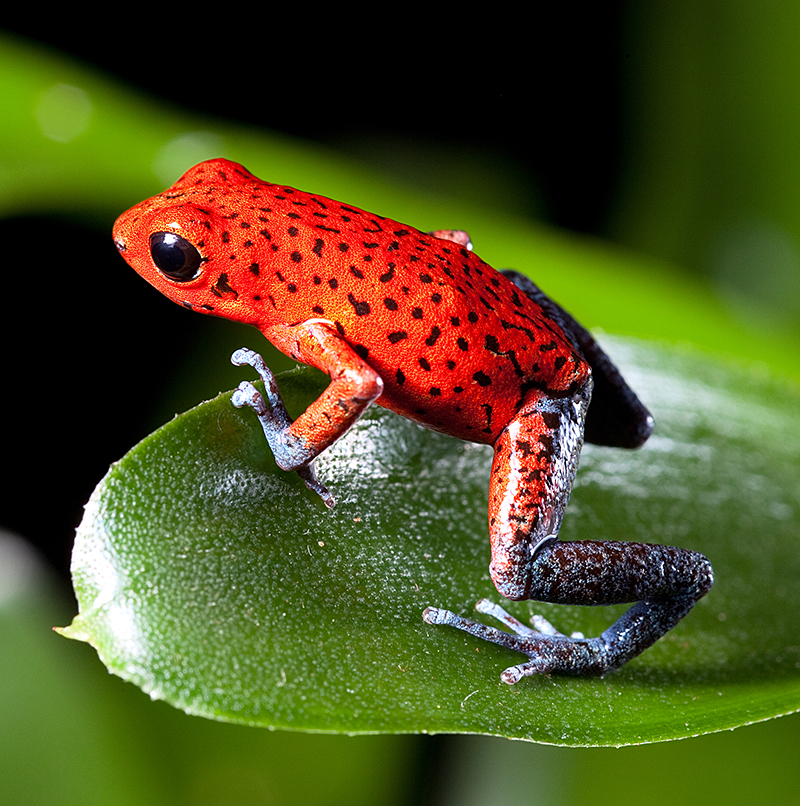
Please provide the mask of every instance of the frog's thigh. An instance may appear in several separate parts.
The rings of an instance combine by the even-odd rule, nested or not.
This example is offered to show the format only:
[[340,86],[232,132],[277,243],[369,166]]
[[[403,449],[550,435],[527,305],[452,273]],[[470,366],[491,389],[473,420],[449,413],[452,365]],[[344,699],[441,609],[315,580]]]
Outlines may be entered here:
[[509,599],[528,598],[531,562],[540,546],[557,536],[574,479],[581,446],[585,417],[591,393],[591,380],[576,395],[554,398],[538,390],[532,391],[514,419],[501,434],[496,444],[490,487],[489,522],[492,553],[490,572],[498,591]]

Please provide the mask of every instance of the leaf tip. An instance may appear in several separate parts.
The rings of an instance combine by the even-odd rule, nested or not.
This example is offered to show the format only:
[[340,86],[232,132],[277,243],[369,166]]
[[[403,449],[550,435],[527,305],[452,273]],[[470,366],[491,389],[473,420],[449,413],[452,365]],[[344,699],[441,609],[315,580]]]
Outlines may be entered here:
[[70,625],[63,627],[53,627],[53,630],[57,633],[69,639],[86,642],[91,642],[88,634],[83,627],[79,617],[76,617]]

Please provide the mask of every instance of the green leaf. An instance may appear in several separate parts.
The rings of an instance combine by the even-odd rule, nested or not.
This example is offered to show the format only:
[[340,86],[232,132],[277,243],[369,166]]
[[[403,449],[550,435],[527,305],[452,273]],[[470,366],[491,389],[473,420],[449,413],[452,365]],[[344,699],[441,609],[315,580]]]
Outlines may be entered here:
[[[586,446],[562,533],[564,539],[611,538],[666,543],[701,550],[714,562],[717,584],[680,625],[649,651],[605,679],[531,677],[509,688],[498,675],[522,656],[447,628],[425,625],[420,614],[428,604],[470,613],[478,597],[498,598],[488,577],[487,494],[491,450],[435,434],[376,407],[319,461],[317,470],[339,502],[329,512],[294,474],[277,471],[252,412],[233,408],[226,393],[176,418],[134,448],[109,471],[90,501],[74,547],[73,576],[81,611],[64,634],[93,644],[109,670],[189,713],[250,724],[312,731],[369,732],[475,732],[567,745],[617,745],[696,735],[756,721],[800,709],[800,585],[800,398],[797,391],[760,375],[667,348],[606,338],[606,346],[656,416],[657,431],[644,448],[634,452]],[[598,634],[622,608],[578,608],[521,602],[507,605],[520,619],[539,611],[562,629]],[[295,416],[319,393],[326,379],[306,370],[285,374],[278,382]]]

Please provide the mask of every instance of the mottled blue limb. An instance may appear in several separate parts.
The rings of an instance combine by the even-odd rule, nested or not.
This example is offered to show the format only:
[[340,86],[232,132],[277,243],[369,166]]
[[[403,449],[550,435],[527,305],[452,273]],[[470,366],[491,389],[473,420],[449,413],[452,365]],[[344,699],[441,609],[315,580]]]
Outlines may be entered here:
[[524,676],[543,673],[587,676],[603,675],[620,667],[652,645],[678,623],[713,584],[713,572],[707,558],[696,552],[672,547],[612,541],[553,542],[541,548],[528,565],[528,583],[525,598],[562,604],[601,605],[637,602],[599,637],[588,639],[575,635],[568,637],[559,633],[544,620],[537,621],[538,630],[523,625],[499,607],[481,600],[476,609],[496,618],[513,632],[505,632],[439,608],[428,608],[423,615],[425,622],[455,627],[483,639],[528,655],[529,661],[507,669],[501,677],[506,683],[515,683]]
[[527,655],[530,661],[507,668],[501,674],[501,680],[510,685],[516,683],[523,677],[538,674],[556,673],[577,675],[602,674],[602,671],[588,671],[606,667],[605,648],[601,639],[575,639],[559,634],[543,634],[525,626],[496,605],[490,615],[499,616],[500,621],[515,631],[510,633],[461,616],[445,609],[430,607],[423,612],[423,620],[430,624],[454,627],[481,639]]
[[[499,605],[485,598],[478,601],[475,606],[476,611],[494,618],[519,635],[530,634],[540,634],[566,637],[542,616],[534,613],[531,617],[532,629],[512,616]],[[584,638],[583,634],[579,632],[572,632],[571,638]]]
[[250,365],[257,371],[265,385],[266,399],[249,381],[242,381],[231,397],[232,404],[238,408],[249,407],[253,409],[257,416],[267,441],[277,464],[282,470],[295,471],[309,488],[321,497],[326,506],[331,507],[335,504],[334,497],[319,480],[314,469],[312,460],[315,453],[289,431],[292,421],[281,398],[274,375],[259,354],[244,347],[234,352],[230,360],[237,366]]

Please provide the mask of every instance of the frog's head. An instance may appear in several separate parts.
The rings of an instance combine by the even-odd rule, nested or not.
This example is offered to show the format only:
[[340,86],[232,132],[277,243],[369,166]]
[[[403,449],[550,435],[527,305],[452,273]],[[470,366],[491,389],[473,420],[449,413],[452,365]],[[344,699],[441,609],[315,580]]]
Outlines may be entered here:
[[135,206],[119,217],[114,226],[113,237],[119,252],[138,273],[169,298],[185,307],[202,312],[249,322],[247,296],[244,291],[259,269],[248,257],[248,252],[259,235],[237,219],[242,197],[250,184],[259,181],[240,165],[223,159],[216,159],[199,164],[186,173],[168,190]]

